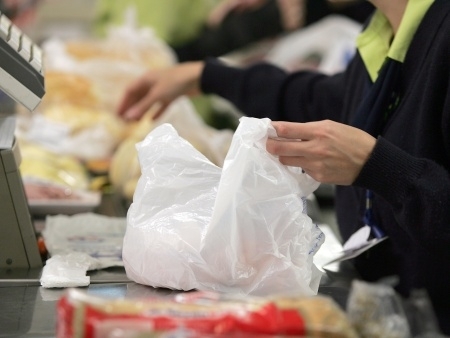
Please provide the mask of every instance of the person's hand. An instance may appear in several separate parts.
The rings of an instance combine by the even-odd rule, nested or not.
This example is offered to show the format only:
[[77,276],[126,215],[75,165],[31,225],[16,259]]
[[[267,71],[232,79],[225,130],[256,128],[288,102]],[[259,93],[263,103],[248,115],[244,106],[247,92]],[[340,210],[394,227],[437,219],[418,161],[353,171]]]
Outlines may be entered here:
[[199,80],[204,66],[204,62],[189,62],[166,69],[162,70],[153,70],[148,72],[129,85],[125,92],[123,97],[119,104],[117,111],[118,115],[129,120],[138,120],[155,104],[159,105],[153,117],[155,119],[160,116],[167,106],[174,100],[180,96],[185,95],[194,95],[200,93],[199,84]]
[[341,185],[349,185],[353,183],[371,154],[377,140],[369,134],[357,128],[328,120],[315,122],[304,123],[276,122],[271,123],[277,131],[278,139],[268,139],[266,146],[268,152],[279,157],[280,162],[286,165],[300,167],[308,174],[319,182]]

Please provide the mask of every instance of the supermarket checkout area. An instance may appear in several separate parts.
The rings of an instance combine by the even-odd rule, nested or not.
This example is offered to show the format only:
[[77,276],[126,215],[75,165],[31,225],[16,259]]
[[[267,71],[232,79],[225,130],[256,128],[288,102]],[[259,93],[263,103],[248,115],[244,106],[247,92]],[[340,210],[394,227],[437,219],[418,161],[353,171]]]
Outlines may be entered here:
[[[32,216],[27,209],[24,194],[14,202],[16,210],[21,210],[22,219],[15,224],[13,228],[8,228],[3,214],[0,220],[0,225],[2,229],[0,252],[2,263],[0,270],[0,337],[55,337],[57,318],[57,302],[68,289],[62,288],[45,288],[41,286],[41,278],[44,262],[40,261],[40,256],[36,249],[36,243],[26,242],[26,234],[30,235],[35,240],[37,235],[45,228],[45,218]],[[172,290],[141,285],[129,280],[123,267],[111,267],[106,269],[87,271],[90,278],[90,286],[81,288],[91,295],[116,298],[121,297],[133,299],[158,296],[167,296],[180,292]],[[344,309],[350,289],[350,284],[355,275],[349,262],[342,262],[329,265],[321,279],[319,294],[326,295],[332,298]],[[100,205],[92,211],[97,214],[115,217],[125,217],[127,208],[121,196],[112,192],[103,194]],[[339,241],[335,236],[331,227],[322,224],[322,229],[326,234],[324,243],[316,256],[320,260],[315,263],[320,266],[331,258],[327,255],[341,249]],[[308,205],[314,219],[322,213],[312,199]],[[15,266],[14,261],[21,255],[25,256],[26,263]],[[0,211],[5,212],[4,204],[6,200],[3,190],[2,201],[3,206]],[[19,234],[14,240],[12,232],[20,229]],[[14,262],[8,265],[8,258]],[[14,249],[12,257],[10,249]]]
[[[14,136],[15,122],[14,101],[7,99],[10,97],[32,111],[39,103],[45,92],[40,48],[36,46],[0,13],[0,52],[2,56],[0,71],[0,192],[1,199],[0,208],[0,337],[54,337],[56,325],[56,308],[58,300],[66,292],[66,288],[43,288],[40,283],[44,262],[39,251],[36,238],[45,226],[45,218],[35,218],[30,212],[19,170],[21,158],[19,148]],[[90,285],[84,288],[89,294],[110,297],[141,298],[151,296],[164,296],[179,292],[167,289],[159,289],[137,284],[128,279],[123,267],[111,267],[105,269],[89,271]],[[328,265],[320,282],[319,293],[332,297],[340,306],[345,307],[351,281],[356,276],[349,263],[342,262]],[[126,216],[126,206],[120,196],[113,193],[103,193],[100,204],[95,208],[94,213],[108,216],[121,217]],[[328,232],[320,252],[326,253],[338,250],[340,245],[331,228],[324,225]],[[313,209],[316,205],[312,203],[312,212],[320,213],[320,209]],[[330,257],[321,257],[326,260]]]
[[[67,288],[45,288],[41,286],[41,277],[44,263],[37,249],[36,237],[45,227],[45,218],[34,216],[29,212],[21,184],[17,166],[12,172],[6,173],[10,184],[18,189],[13,191],[2,189],[2,201],[0,223],[2,231],[0,250],[0,322],[0,337],[55,337],[56,333],[57,313],[57,302],[66,292]],[[111,267],[106,269],[87,271],[90,278],[90,285],[81,289],[92,295],[117,298],[122,297],[133,299],[149,297],[174,295],[178,291],[141,285],[129,280],[123,267]],[[324,272],[319,288],[319,294],[326,295],[332,298],[344,309],[350,289],[350,284],[355,275],[350,264],[342,262],[330,264]],[[102,194],[101,204],[92,211],[97,214],[115,217],[125,217],[127,208],[121,196],[112,192]],[[326,234],[326,239],[318,253],[325,254],[317,264],[320,265],[331,258],[327,254],[335,252],[341,248],[339,241],[334,235],[331,227],[322,224],[322,229]],[[5,159],[15,153],[14,146],[12,150],[2,149],[2,165],[5,169]],[[319,216],[320,211],[312,200],[309,208],[314,215]],[[12,207],[8,216],[7,205],[9,201]],[[14,218],[11,222],[4,220]]]

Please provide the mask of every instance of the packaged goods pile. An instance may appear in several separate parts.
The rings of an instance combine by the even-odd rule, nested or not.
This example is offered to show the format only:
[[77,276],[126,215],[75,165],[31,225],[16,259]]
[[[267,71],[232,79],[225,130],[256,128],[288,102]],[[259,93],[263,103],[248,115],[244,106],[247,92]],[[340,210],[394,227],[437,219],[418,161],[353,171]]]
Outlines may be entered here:
[[[124,123],[114,112],[127,85],[138,76],[148,70],[166,67],[174,63],[174,59],[169,49],[146,30],[129,30],[124,27],[113,30],[106,39],[85,39],[65,41],[54,39],[44,42],[43,46],[46,75],[46,94],[41,104],[32,114],[21,112],[21,119],[18,130],[20,136],[43,146],[58,154],[72,155],[84,161],[110,158],[119,143],[133,130],[133,124]],[[50,132],[42,133],[43,129]]]
[[[177,61],[171,49],[154,35],[150,28],[138,29],[126,26],[112,27],[106,38],[83,38],[67,40],[51,39],[43,43],[46,93],[41,104],[31,113],[19,107],[16,135],[22,144],[33,144],[33,153],[46,153],[44,161],[33,156],[24,156],[23,174],[32,180],[40,180],[39,190],[48,189],[49,193],[61,186],[65,191],[75,188],[60,177],[67,172],[66,167],[57,172],[54,161],[46,161],[47,157],[63,157],[69,162],[76,162],[83,167],[86,174],[90,171],[106,175],[108,179],[125,198],[131,199],[140,174],[135,144],[143,139],[157,124],[151,121],[151,109],[145,118],[139,121],[127,122],[116,115],[116,109],[127,85],[146,71],[160,69],[173,65]],[[221,164],[225,156],[232,131],[220,132],[206,125],[187,98],[182,98],[169,107],[170,113],[162,119],[160,123],[169,122],[216,164]],[[84,175],[73,179],[85,190],[96,189],[95,184],[85,183],[90,178]],[[58,201],[65,200],[72,204],[78,203],[81,199],[74,199],[72,194],[58,194]],[[224,149],[217,150],[216,145],[208,143],[218,134]],[[62,210],[45,208],[46,212],[56,213]],[[37,191],[34,186],[26,191]],[[35,199],[35,195],[30,195],[30,199]]]

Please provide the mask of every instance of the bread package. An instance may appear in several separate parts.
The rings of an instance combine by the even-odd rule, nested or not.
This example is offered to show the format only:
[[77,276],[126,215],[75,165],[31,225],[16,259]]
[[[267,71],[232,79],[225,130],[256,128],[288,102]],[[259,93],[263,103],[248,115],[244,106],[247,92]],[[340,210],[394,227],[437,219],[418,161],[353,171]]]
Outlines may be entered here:
[[174,296],[165,296],[140,299],[122,299],[100,298],[79,290],[71,289],[59,301],[57,307],[57,338],[94,337],[174,337],[173,333],[182,330],[184,335],[175,335],[182,337],[307,337],[348,338],[357,337],[345,314],[331,298],[324,296],[289,298],[259,298],[253,297],[241,298],[214,293],[198,292],[181,293]]

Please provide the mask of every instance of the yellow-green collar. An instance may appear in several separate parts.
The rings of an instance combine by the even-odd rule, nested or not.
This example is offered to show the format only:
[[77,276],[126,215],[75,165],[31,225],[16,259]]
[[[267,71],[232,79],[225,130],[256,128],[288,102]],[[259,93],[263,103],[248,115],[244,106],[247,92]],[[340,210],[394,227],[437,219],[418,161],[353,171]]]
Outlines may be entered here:
[[398,61],[403,62],[412,39],[422,19],[434,0],[409,0],[397,33],[394,38],[392,28],[388,20],[381,11],[377,10],[374,14],[367,28],[359,35],[356,43],[357,47],[372,80],[375,81],[378,75],[379,70],[387,57]]

